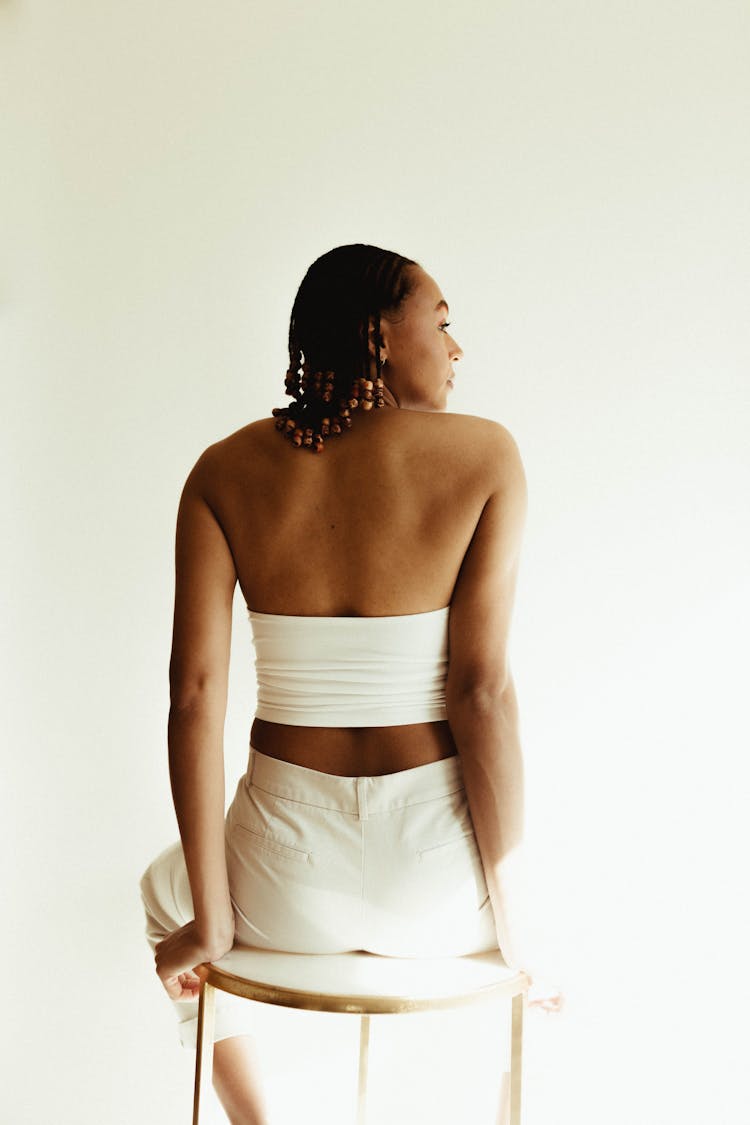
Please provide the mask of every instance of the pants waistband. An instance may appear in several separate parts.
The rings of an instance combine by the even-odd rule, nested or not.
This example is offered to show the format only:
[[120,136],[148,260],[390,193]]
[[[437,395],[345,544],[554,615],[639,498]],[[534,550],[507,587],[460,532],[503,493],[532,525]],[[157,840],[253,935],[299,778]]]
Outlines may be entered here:
[[386,812],[395,808],[421,803],[462,790],[464,786],[462,764],[458,754],[406,770],[384,775],[353,777],[330,774],[280,760],[263,754],[251,745],[245,782],[276,796],[305,804],[349,813],[364,821],[372,813]]

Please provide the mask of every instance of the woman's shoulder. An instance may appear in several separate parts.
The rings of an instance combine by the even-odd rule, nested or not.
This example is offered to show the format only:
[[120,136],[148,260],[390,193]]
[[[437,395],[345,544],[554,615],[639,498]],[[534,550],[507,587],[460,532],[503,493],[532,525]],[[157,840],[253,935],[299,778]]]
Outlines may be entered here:
[[183,493],[194,492],[201,495],[205,498],[213,494],[216,486],[221,482],[226,481],[228,475],[233,475],[236,467],[241,466],[243,458],[247,459],[248,453],[252,456],[248,443],[254,440],[247,433],[258,424],[254,422],[212,442],[204,448],[193,462],[187,474],[183,488]]
[[[403,425],[426,431],[430,426],[458,432],[462,431],[473,437],[485,437],[490,441],[513,441],[512,436],[508,428],[500,422],[485,416],[443,411],[424,411],[404,409],[389,411],[390,416]],[[214,442],[203,451],[207,455],[216,454],[222,450],[235,448],[251,442],[263,442],[276,434],[275,419],[269,415],[247,423]]]
[[[400,431],[409,447],[415,442],[423,444],[426,453],[429,449],[440,456],[458,455],[463,464],[474,461],[486,469],[509,462],[521,462],[518,446],[508,427],[496,420],[484,416],[458,413],[405,410],[393,410],[391,417],[381,420],[397,424],[387,428],[390,435]],[[199,456],[192,471],[197,476],[212,476],[216,471],[224,473],[234,465],[246,470],[250,463],[269,458],[275,460],[280,440],[273,416],[267,416],[249,422],[207,446]],[[385,431],[380,432],[390,447]]]
[[470,414],[443,412],[433,415],[433,417],[445,419],[447,425],[464,431],[474,437],[483,437],[490,441],[499,442],[513,440],[512,436],[508,428],[499,421],[483,416]]
[[224,437],[216,441],[209,449],[217,451],[236,448],[251,442],[257,442],[266,438],[272,434],[276,434],[275,419],[269,415],[252,421],[231,432]]
[[[442,434],[445,447],[462,451],[464,460],[473,454],[477,461],[488,467],[494,464],[504,465],[508,462],[520,462],[520,452],[516,441],[509,428],[497,420],[478,415],[444,412],[437,412],[422,415],[427,421],[422,428],[426,441],[431,444]],[[399,412],[415,416],[420,412]]]
[[275,420],[271,417],[265,417],[250,422],[209,444],[200,454],[193,468],[202,468],[206,471],[224,465],[231,460],[268,446],[271,438],[276,436]]

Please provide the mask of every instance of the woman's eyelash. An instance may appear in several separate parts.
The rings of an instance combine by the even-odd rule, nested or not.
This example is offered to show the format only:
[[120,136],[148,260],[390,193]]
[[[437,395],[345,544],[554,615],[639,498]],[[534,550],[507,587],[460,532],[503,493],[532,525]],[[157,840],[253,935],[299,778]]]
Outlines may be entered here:
[[443,322],[440,326],[441,329],[447,328],[453,322]]

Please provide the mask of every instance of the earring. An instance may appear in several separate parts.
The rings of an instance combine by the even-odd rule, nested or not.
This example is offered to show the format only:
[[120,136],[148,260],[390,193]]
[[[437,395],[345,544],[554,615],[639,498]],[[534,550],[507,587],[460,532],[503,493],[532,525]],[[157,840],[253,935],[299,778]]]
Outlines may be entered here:
[[[384,391],[384,384],[382,378],[377,377],[374,382],[374,406],[377,408],[382,408],[385,406],[383,389]],[[382,370],[386,362],[386,357],[381,357],[380,362],[380,370]]]

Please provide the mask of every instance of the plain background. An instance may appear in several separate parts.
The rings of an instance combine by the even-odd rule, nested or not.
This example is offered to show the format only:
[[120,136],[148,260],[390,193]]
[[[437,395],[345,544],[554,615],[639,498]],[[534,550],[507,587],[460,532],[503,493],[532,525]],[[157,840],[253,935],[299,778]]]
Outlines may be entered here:
[[[529,479],[529,517],[511,642],[528,775],[527,844],[536,873],[536,921],[568,1003],[559,1017],[528,1016],[527,1123],[733,1122],[746,1106],[743,1041],[748,997],[746,899],[748,536],[748,308],[750,13],[744,0],[539,1],[442,5],[435,0],[291,2],[0,2],[2,276],[3,687],[2,848],[5,1075],[0,1116],[15,1123],[187,1122],[193,1057],[181,1051],[145,942],[137,879],[154,854],[177,836],[165,763],[174,525],[182,481],[205,446],[282,403],[289,311],[307,265],[336,244],[371,241],[414,257],[434,276],[451,306],[452,332],[465,350],[449,408],[501,420],[517,439]],[[278,1100],[299,1098],[309,1121],[346,1121],[354,1090],[355,1028],[304,1014],[293,1023],[269,1019],[264,1043]],[[445,1106],[488,1040],[458,1051],[468,1034],[404,1023],[378,1035],[372,1073],[384,1121],[439,1118],[422,1096]],[[238,600],[226,742],[228,797],[244,764],[254,702],[251,635]]]

